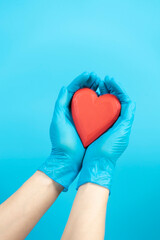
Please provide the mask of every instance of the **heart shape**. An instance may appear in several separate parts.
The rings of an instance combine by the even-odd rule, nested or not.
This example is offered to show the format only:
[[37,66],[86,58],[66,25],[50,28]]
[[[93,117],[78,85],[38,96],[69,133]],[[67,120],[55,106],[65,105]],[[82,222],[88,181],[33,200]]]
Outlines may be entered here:
[[84,147],[86,147],[90,144],[108,129],[112,126],[119,116],[121,109],[121,105],[118,99],[115,95],[109,94],[105,94],[98,97],[95,91],[92,90],[88,88],[85,88],[78,90],[74,95],[72,99],[71,106],[71,110],[74,123],[76,128]]

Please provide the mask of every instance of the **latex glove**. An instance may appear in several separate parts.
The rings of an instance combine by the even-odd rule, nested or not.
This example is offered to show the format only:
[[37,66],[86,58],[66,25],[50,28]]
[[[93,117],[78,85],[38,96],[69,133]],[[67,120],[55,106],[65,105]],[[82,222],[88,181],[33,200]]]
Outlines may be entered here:
[[50,137],[52,145],[52,148],[50,156],[38,170],[43,172],[52,179],[60,184],[64,187],[64,191],[67,191],[69,186],[75,178],[80,170],[85,150],[78,135],[73,122],[71,113],[70,108],[70,103],[73,95],[78,89],[86,87],[96,90],[98,85],[98,79],[94,73],[88,74],[90,73],[83,73],[75,79],[73,81],[68,87],[62,87],[55,105],[53,116],[50,128]]
[[117,160],[125,150],[128,144],[132,125],[134,117],[135,107],[135,103],[132,102],[129,97],[124,90],[122,90],[118,84],[112,79],[106,77],[104,81],[100,83],[99,89],[101,94],[109,93],[114,94],[118,98],[121,103],[121,111],[120,115],[118,119],[110,129],[102,135],[90,145],[87,148],[83,162],[82,170],[81,170],[78,183],[78,187],[85,183],[90,182],[100,185],[109,189],[111,188],[112,178],[115,166]]

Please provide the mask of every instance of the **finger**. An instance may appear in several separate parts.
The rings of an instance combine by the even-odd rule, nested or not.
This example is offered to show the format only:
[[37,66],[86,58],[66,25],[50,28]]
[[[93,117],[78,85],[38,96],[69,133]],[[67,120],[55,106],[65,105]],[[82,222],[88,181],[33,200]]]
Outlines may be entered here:
[[96,90],[98,86],[98,82],[97,75],[94,73],[92,73],[90,74],[85,72],[83,73],[73,80],[71,84],[66,88],[67,87],[62,87],[60,91],[59,95],[56,102],[56,105],[63,107],[68,107],[70,103],[72,97],[75,92],[79,89],[85,87],[92,87],[93,90]]
[[62,107],[62,108],[67,106],[68,102],[68,99],[69,95],[68,97],[69,94],[66,87],[62,87],[59,93],[58,97],[56,101],[56,106],[61,107]]
[[125,104],[122,105],[121,116],[123,121],[132,122],[133,122],[136,108],[136,106],[135,102],[131,101],[129,103]]
[[93,90],[96,91],[98,87],[100,82],[100,79],[94,72],[90,74],[90,78],[92,78],[92,82],[93,82],[91,86],[89,87]]
[[120,88],[120,84],[117,83],[113,78],[109,79],[107,76],[104,80],[105,85],[109,93],[114,94],[119,99],[121,103],[126,103],[130,101],[130,99],[125,90],[121,87]]
[[107,88],[104,82],[104,81],[101,80],[99,84],[99,88],[100,92],[101,95],[109,93]]
[[77,77],[71,82],[67,88],[69,92],[73,95],[76,91],[82,88],[86,87],[91,88],[89,87],[93,86],[94,82],[96,81],[96,77],[94,73],[88,74],[90,73],[85,72],[83,73]]
[[69,104],[75,92],[80,89],[83,88],[87,87],[88,88],[93,88],[91,89],[96,90],[98,86],[99,80],[96,74],[94,73],[88,74],[90,73],[84,72],[72,81],[67,88],[69,94],[68,95],[68,101],[67,103],[69,107]]
[[131,130],[131,129],[134,119],[135,112],[136,108],[135,102],[130,101],[129,103],[122,104],[121,107],[121,112],[120,116],[114,124],[112,128],[112,132],[114,128],[114,132],[121,131],[122,134],[122,131],[124,135],[126,133],[128,134]]

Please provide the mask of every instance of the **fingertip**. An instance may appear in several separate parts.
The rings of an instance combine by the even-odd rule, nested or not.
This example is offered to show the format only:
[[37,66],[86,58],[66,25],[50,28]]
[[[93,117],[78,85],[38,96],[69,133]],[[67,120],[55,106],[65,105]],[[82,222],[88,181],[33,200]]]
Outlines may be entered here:
[[92,77],[97,77],[97,74],[95,72],[91,72],[90,75]]
[[107,93],[108,92],[106,87],[104,81],[100,80],[99,84],[100,94],[102,94],[102,95]]
[[109,76],[107,74],[104,79],[104,82],[106,82],[110,80]]
[[100,80],[99,83],[99,88],[105,87],[104,86],[104,81]]
[[110,83],[110,79],[108,75],[106,77],[105,75],[104,82],[104,83],[106,87],[107,88]]
[[89,81],[90,79],[93,83],[96,82],[97,78],[97,74],[95,72],[91,72],[89,77]]
[[79,83],[80,84],[81,83],[89,80],[90,78],[90,73],[86,71],[82,73],[78,76],[76,77],[78,78],[76,78],[72,81],[76,80],[78,84]]
[[80,75],[87,78],[89,78],[90,77],[90,73],[86,71],[85,71]]
[[99,83],[99,78],[95,72],[91,72],[90,75],[90,77],[88,81],[90,81],[91,84],[90,87],[92,90],[96,91],[97,87],[98,89]]
[[111,77],[107,76],[105,79],[106,84],[108,84],[110,86],[115,85],[115,81],[113,77]]
[[96,81],[98,85],[99,85],[101,81],[102,81],[100,77],[97,76]]
[[79,85],[81,85],[82,83],[82,85],[86,82],[90,81],[91,77],[91,74],[90,73],[86,71],[87,72],[83,72],[77,79],[79,79]]

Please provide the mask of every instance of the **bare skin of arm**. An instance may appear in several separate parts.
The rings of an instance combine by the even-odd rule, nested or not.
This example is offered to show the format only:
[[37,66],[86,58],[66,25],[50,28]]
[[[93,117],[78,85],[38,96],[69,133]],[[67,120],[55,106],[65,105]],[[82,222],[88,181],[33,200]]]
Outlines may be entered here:
[[62,237],[61,240],[104,240],[105,226],[106,207],[108,201],[109,191],[108,189],[92,183],[87,183],[81,186],[80,186],[73,204],[71,212],[65,229]]
[[7,240],[21,240],[25,238],[40,219],[57,198],[63,189],[63,187],[51,179],[43,173],[38,171],[22,185],[22,187],[3,203],[0,206],[0,239]]

